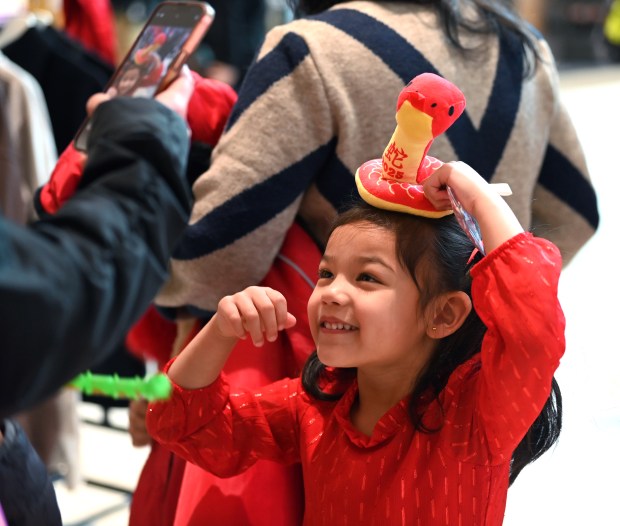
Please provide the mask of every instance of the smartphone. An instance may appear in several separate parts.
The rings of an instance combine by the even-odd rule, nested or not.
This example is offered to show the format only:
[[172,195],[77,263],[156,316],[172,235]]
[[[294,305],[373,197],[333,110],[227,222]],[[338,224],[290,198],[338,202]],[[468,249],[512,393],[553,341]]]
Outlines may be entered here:
[[[153,12],[121,64],[114,73],[105,89],[110,96],[152,97],[161,91],[176,78],[184,64],[203,38],[212,22],[215,13],[213,8],[206,2],[188,1],[170,1],[159,4]],[[91,123],[88,117],[81,126],[74,139],[75,148],[82,151],[86,150]]]

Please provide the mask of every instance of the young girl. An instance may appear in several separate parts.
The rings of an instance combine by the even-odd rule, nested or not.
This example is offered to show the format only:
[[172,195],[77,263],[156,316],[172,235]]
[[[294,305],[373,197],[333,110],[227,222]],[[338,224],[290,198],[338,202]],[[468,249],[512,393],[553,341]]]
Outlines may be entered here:
[[259,459],[302,464],[306,499],[304,525],[342,524],[501,525],[509,484],[524,466],[548,449],[559,435],[559,393],[552,379],[564,349],[564,319],[556,294],[562,260],[555,245],[524,232],[508,206],[476,172],[462,163],[449,163],[437,170],[424,183],[425,195],[438,211],[451,208],[446,188],[450,187],[466,210],[478,220],[487,256],[472,255],[473,246],[453,216],[431,219],[359,205],[341,215],[331,233],[319,269],[319,280],[307,307],[316,349],[299,379],[286,379],[258,391],[230,393],[220,372],[237,339],[250,337],[257,347],[276,339],[279,331],[295,324],[282,295],[271,289],[252,287],[221,300],[215,316],[170,366],[167,373],[176,386],[171,401],[150,405],[147,423],[153,437],[182,456],[221,477],[237,475]]
[[109,88],[107,92],[111,97],[120,96],[131,96],[139,86],[143,73],[143,68],[133,63],[129,63],[122,72],[113,86]]

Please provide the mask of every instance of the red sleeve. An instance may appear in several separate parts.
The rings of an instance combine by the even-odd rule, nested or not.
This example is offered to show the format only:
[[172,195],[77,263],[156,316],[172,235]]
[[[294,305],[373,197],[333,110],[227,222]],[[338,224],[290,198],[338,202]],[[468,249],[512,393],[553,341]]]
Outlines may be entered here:
[[557,295],[559,277],[562,265],[559,250],[549,241],[524,233],[516,236],[489,254],[472,269],[472,299],[477,312],[488,329],[483,341],[480,358],[481,367],[472,388],[474,434],[478,433],[493,459],[499,462],[506,462],[541,411],[550,393],[552,379],[565,348],[565,320]]
[[64,24],[64,30],[68,35],[77,40],[87,49],[96,53],[103,59],[112,65],[116,64],[118,51],[116,27],[111,0],[64,0],[63,4]]
[[187,460],[220,477],[229,477],[243,472],[261,458],[287,464],[300,461],[296,405],[300,388],[299,380],[284,379],[254,392],[241,392],[230,394],[226,381],[220,377],[208,387],[192,390],[185,390],[175,384],[172,397],[169,401],[149,404],[147,415],[147,426],[149,433],[155,440]]
[[188,124],[192,131],[192,140],[215,146],[220,138],[233,106],[237,99],[237,95],[233,88],[222,82],[212,79],[204,78],[192,71],[195,82],[194,91],[188,105]]
[[40,215],[55,214],[62,206],[66,201],[72,197],[76,190],[80,181],[84,167],[85,155],[75,149],[72,141],[59,158],[49,179],[37,192],[35,200],[35,205]]

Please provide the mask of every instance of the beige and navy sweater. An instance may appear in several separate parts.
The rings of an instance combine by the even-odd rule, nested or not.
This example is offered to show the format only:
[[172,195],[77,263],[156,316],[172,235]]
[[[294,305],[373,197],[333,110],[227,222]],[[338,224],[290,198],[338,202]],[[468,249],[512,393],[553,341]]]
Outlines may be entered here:
[[466,56],[449,44],[433,7],[412,4],[357,1],[342,3],[321,14],[271,29],[243,84],[225,132],[213,154],[212,165],[194,184],[195,203],[190,225],[171,262],[171,278],[156,300],[161,307],[187,307],[195,314],[215,310],[219,298],[260,281],[267,272],[291,223],[298,218],[319,242],[325,241],[327,229],[337,210],[356,196],[353,173],[365,160],[380,157],[394,129],[397,94],[417,74],[429,71],[443,75],[465,93],[468,108],[453,126],[433,143],[430,154],[444,161],[463,160],[489,180],[510,183],[514,195],[506,199],[524,226],[559,245],[566,263],[593,234],[599,222],[596,199],[575,130],[559,98],[557,71],[546,42],[537,34],[544,62],[533,77],[523,81],[523,56],[511,35],[468,38],[465,43],[477,48]]

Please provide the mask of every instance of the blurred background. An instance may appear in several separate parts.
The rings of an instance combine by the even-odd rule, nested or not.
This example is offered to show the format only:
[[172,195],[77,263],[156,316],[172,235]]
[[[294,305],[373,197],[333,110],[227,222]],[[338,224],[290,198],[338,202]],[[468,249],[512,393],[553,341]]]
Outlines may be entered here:
[[[614,153],[619,146],[620,101],[620,2],[609,0],[515,0],[518,10],[546,37],[556,57],[561,76],[561,90],[583,144],[599,202],[601,221],[597,234],[564,271],[560,285],[561,300],[567,317],[567,351],[557,375],[564,397],[564,430],[557,447],[524,471],[510,490],[505,522],[506,526],[589,524],[600,526],[620,524],[617,502],[620,489],[620,345],[612,333],[619,310],[620,286],[615,273],[619,251],[617,242],[620,220],[613,212],[620,187],[620,169]],[[128,505],[143,464],[148,455],[148,448],[133,448],[127,432],[127,408],[124,402],[94,397],[79,398],[72,391],[22,417],[55,478],[60,506],[66,526],[106,526],[127,524]],[[88,57],[90,86],[103,88],[108,76],[123,57],[157,2],[153,0],[52,0],[26,1],[0,0],[0,49],[5,48],[9,27],[27,11],[31,24],[45,24],[55,31],[72,36],[75,48]],[[219,78],[237,89],[267,29],[293,19],[283,0],[211,0],[218,16],[204,41],[191,60],[191,67],[205,76]],[[126,375],[143,374],[150,368],[121,349],[100,371]],[[54,129],[54,137],[59,153],[71,138]],[[55,437],[36,439],[41,427],[49,428],[52,421]],[[81,122],[83,99],[76,98],[75,121]],[[66,94],[62,111],[65,118],[71,117]],[[71,419],[59,414],[59,408],[70,408]]]

